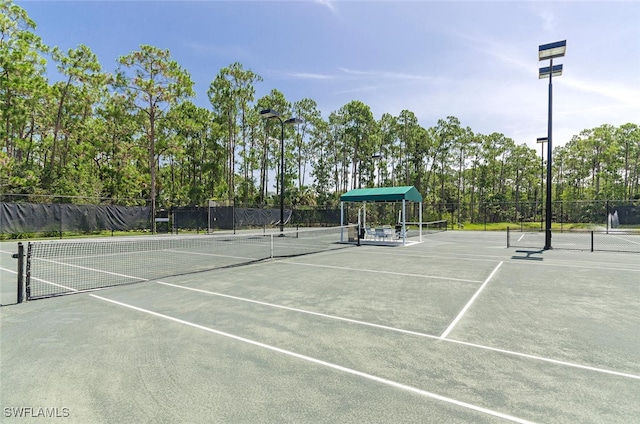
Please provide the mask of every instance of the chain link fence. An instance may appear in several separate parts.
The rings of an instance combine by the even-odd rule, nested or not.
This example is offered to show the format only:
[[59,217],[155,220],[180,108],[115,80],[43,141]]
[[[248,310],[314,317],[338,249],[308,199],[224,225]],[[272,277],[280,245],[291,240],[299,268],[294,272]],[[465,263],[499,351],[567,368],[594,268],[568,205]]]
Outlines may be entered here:
[[[480,202],[478,203],[447,203],[425,204],[424,211],[425,220],[436,220],[447,219],[452,226],[462,226],[466,223],[481,224],[510,223],[522,227],[532,228],[539,224],[543,228],[545,214],[544,205],[540,202]],[[558,201],[552,202],[552,222],[562,230],[570,228],[575,225],[583,228],[590,227],[597,229],[619,228],[626,229],[640,228],[640,200],[631,201],[611,200],[591,200],[587,201]]]

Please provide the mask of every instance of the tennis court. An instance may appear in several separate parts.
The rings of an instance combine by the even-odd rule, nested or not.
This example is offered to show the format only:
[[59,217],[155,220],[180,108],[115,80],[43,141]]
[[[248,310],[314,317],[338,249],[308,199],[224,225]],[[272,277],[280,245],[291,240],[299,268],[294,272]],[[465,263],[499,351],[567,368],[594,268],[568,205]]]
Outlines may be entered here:
[[[3,422],[24,422],[26,417],[52,417],[37,422],[305,422],[350,423],[373,422],[581,422],[637,422],[640,418],[640,315],[640,264],[637,254],[506,248],[505,233],[452,231],[426,235],[424,242],[405,247],[355,245],[301,256],[285,255],[223,265],[216,269],[163,278],[145,274],[163,264],[128,266],[124,273],[143,282],[1,307],[0,384]],[[0,244],[0,270],[3,282],[11,278],[15,243]],[[58,274],[62,279],[92,279],[98,259],[84,258],[72,275]],[[223,249],[223,255],[248,258],[247,250]],[[169,267],[192,259],[166,262]]]

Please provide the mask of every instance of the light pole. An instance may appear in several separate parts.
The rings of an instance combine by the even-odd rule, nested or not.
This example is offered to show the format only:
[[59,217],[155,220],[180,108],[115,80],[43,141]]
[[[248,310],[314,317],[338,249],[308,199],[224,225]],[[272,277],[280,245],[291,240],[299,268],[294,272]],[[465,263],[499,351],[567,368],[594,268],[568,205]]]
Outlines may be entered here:
[[[544,185],[544,143],[548,143],[548,138],[546,137],[540,137],[542,138],[537,138],[537,143],[541,143],[541,190],[540,194],[541,200],[541,209],[542,207],[543,202],[542,200],[544,196],[543,197]],[[541,214],[541,232],[543,227],[544,218],[542,218],[542,211]]]
[[551,250],[551,200],[552,168],[552,77],[562,75],[562,64],[554,66],[552,59],[565,56],[566,49],[566,40],[552,43],[539,46],[539,61],[546,60],[550,60],[550,67],[539,68],[539,79],[549,78],[548,99],[548,108],[547,161],[546,201],[545,243],[544,250]]
[[281,125],[280,154],[280,228],[280,232],[283,233],[284,227],[284,156],[284,128],[285,124],[299,124],[303,122],[300,118],[290,118],[286,120],[282,120],[279,113],[271,109],[265,109],[260,112],[261,117],[265,119],[277,118]]
[[379,187],[380,183],[380,176],[379,161],[382,157],[381,153],[376,153],[371,156],[371,157],[375,162],[375,169],[373,170],[377,170],[376,175],[377,173],[377,178],[374,178],[374,185]]

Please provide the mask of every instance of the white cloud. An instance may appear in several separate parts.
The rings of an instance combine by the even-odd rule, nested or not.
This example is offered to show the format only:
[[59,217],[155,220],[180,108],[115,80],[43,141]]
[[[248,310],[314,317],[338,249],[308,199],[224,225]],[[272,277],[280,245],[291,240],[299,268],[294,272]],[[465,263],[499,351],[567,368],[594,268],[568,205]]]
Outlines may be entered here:
[[326,7],[334,14],[337,15],[337,11],[336,7],[335,2],[334,0],[315,0],[316,3]]
[[543,23],[543,29],[547,32],[552,32],[555,30],[556,26],[556,18],[554,14],[550,11],[549,10],[539,11],[539,16],[541,19]]
[[374,78],[379,78],[399,80],[423,80],[432,81],[437,79],[427,74],[411,74],[402,72],[384,71],[373,71],[358,70],[343,68],[339,68],[339,70],[346,74],[356,75],[361,76],[366,76]]
[[624,106],[636,107],[639,112],[640,110],[640,89],[627,86],[622,86],[618,84],[598,81],[581,80],[577,78],[567,78],[565,83],[573,89],[587,93],[595,94],[612,99]]
[[317,73],[295,72],[291,72],[286,75],[289,77],[298,79],[315,80],[331,80],[336,79],[334,75],[323,74]]

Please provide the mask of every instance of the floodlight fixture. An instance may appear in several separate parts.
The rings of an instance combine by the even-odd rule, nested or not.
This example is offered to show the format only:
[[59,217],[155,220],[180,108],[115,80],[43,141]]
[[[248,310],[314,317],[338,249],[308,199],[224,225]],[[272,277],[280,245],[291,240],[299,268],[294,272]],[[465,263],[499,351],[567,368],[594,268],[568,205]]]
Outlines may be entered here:
[[277,112],[271,109],[265,109],[260,112],[261,117],[267,119],[276,117],[277,118],[281,117],[279,116],[281,115]]
[[284,121],[284,124],[287,125],[291,125],[302,124],[304,121],[302,119],[295,117],[294,118],[290,118]]
[[553,69],[549,66],[550,67],[545,67],[539,68],[539,79],[541,79],[553,77],[557,77],[562,75],[563,67],[562,63],[558,65],[553,65]]
[[261,118],[268,119],[275,118],[280,122],[281,126],[280,151],[280,225],[280,232],[283,233],[284,227],[284,150],[284,125],[300,124],[304,122],[302,119],[295,117],[283,121],[280,113],[272,109],[265,109],[260,112]]
[[564,56],[566,51],[566,40],[562,40],[564,41],[560,41],[539,46],[539,51],[538,53],[539,61],[551,59]]

